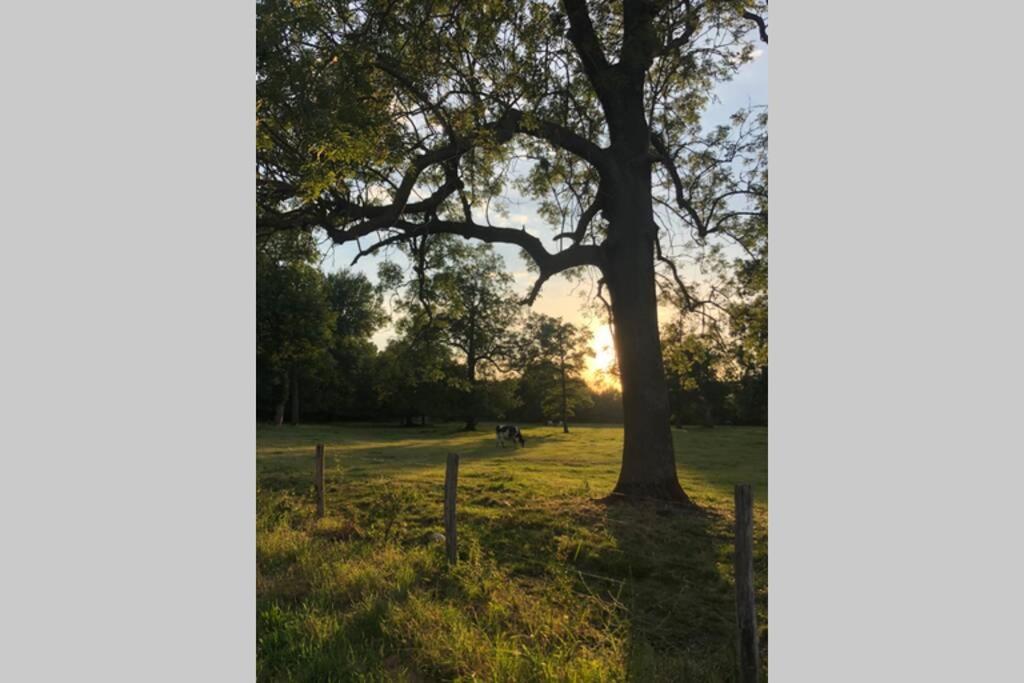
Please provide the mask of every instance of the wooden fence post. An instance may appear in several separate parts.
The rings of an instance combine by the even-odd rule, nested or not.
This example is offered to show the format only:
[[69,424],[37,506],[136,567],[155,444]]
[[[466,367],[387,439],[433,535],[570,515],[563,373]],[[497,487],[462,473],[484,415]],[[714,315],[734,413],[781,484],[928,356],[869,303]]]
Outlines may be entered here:
[[324,444],[316,444],[315,471],[315,481],[317,500],[317,518],[323,518],[325,513],[325,474],[324,451]]
[[735,485],[735,552],[734,561],[738,638],[738,655],[741,683],[757,683],[759,679],[759,651],[756,622],[756,613],[753,574],[753,504],[751,484]]
[[459,457],[457,453],[449,453],[447,457],[444,492],[444,522],[447,558],[449,563],[455,565],[457,561],[456,514],[456,495]]

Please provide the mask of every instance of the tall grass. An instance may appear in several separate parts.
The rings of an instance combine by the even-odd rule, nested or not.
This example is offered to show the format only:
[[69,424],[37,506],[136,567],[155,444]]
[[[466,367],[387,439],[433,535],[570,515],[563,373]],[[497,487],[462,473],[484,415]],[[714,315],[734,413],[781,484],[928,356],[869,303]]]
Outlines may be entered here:
[[[755,568],[762,639],[766,639],[766,430],[753,428],[675,430],[681,483],[702,510],[698,513],[650,504],[609,506],[596,501],[614,486],[621,449],[621,427],[579,426],[566,436],[554,427],[525,427],[526,449],[499,448],[486,424],[478,433],[456,432],[457,425],[406,429],[359,425],[353,426],[261,428],[258,432],[257,583],[258,677],[266,681],[731,681],[735,675],[735,624],[731,564],[732,483],[751,482],[755,489]],[[459,506],[459,564],[449,568],[433,532],[440,532],[445,453],[460,452]],[[316,520],[313,486],[313,453],[316,442],[327,444],[327,517]]]

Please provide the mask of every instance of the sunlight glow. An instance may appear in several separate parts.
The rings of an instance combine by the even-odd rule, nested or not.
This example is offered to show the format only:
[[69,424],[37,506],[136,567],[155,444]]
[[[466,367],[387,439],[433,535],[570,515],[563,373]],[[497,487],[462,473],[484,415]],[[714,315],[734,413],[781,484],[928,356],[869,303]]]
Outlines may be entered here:
[[615,350],[613,338],[609,326],[602,324],[597,324],[592,329],[593,337],[591,341],[591,347],[595,355],[587,360],[587,369],[584,375],[585,380],[590,384],[596,387],[603,385],[619,389],[620,385],[618,378],[612,373],[615,361]]

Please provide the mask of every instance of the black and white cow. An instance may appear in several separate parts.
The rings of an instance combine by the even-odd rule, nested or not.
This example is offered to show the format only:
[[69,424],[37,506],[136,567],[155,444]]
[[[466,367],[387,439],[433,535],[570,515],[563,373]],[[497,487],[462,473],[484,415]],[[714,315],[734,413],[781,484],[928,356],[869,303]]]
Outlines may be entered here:
[[514,449],[516,441],[523,447],[525,447],[525,439],[517,426],[513,425],[503,425],[499,424],[496,428],[496,437],[499,446],[503,447],[506,440],[512,441]]

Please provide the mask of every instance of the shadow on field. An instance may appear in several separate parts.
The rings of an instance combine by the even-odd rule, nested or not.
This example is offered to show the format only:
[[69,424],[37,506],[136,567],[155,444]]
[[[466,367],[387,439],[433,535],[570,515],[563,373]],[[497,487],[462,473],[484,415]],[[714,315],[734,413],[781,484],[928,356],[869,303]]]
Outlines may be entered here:
[[734,612],[733,583],[728,579],[731,544],[730,521],[710,508],[685,508],[648,503],[616,503],[603,505],[609,530],[617,545],[591,559],[588,565],[596,571],[621,576],[625,579],[621,596],[615,597],[629,622],[627,669],[632,681],[731,681],[735,678]]
[[[567,587],[577,596],[580,613],[589,613],[590,620],[616,632],[626,645],[623,667],[631,681],[730,681],[735,679],[734,602],[731,574],[731,521],[712,509],[665,508],[652,504],[606,503],[571,496],[542,500],[488,517],[466,513],[467,531],[518,581],[551,581],[557,574],[568,577]],[[483,494],[515,495],[512,482],[497,482],[472,495],[478,505]]]

